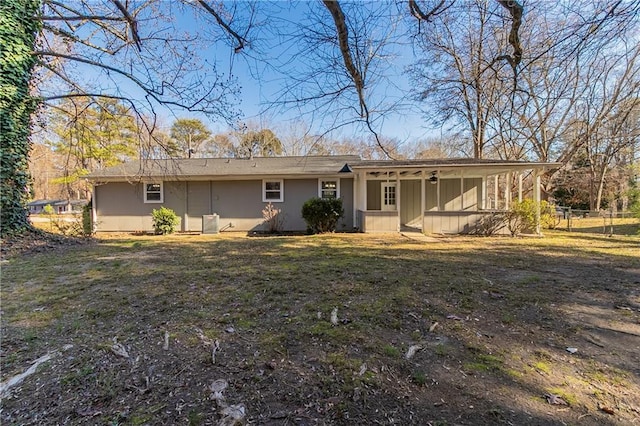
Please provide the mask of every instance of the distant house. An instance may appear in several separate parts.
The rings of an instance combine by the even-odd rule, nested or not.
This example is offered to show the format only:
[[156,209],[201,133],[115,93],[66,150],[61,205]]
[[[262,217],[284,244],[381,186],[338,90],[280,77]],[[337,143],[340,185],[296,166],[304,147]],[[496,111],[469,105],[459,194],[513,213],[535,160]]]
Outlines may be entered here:
[[82,210],[82,207],[88,204],[88,200],[76,200],[54,199],[42,199],[40,200],[35,200],[27,204],[28,209],[30,214],[39,214],[44,213],[45,206],[50,205],[54,209],[54,213],[59,214],[70,213]]
[[[523,175],[531,183],[533,199],[540,199],[540,175],[545,168],[558,166],[547,163],[465,159],[386,161],[367,161],[355,156],[308,156],[304,157],[267,157],[247,159],[189,159],[136,161],[93,172],[87,177],[93,185],[93,215],[97,231],[152,231],[151,211],[162,206],[173,209],[181,218],[180,230],[200,232],[207,228],[212,216],[216,221],[216,231],[264,231],[265,227],[262,211],[269,202],[281,211],[284,231],[304,231],[307,227],[301,216],[302,203],[313,197],[337,197],[343,200],[345,215],[338,225],[338,230],[370,232],[395,232],[405,229],[418,229],[426,233],[471,233],[483,217],[508,207],[513,196],[522,197]],[[504,182],[516,182],[517,191],[512,191],[513,185]]]

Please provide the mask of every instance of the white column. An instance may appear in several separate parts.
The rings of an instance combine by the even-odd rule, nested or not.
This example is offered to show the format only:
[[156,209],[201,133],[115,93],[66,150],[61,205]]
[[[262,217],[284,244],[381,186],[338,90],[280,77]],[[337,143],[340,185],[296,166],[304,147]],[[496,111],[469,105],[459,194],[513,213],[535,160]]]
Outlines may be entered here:
[[397,219],[397,231],[399,232],[401,229],[401,223],[400,214],[401,208],[400,189],[400,182],[399,178],[400,176],[398,171],[396,171],[396,203],[397,211],[396,209]]
[[92,187],[92,194],[91,199],[92,207],[91,211],[92,219],[92,230],[93,232],[97,232],[97,226],[98,222],[97,217],[97,201],[96,188],[97,188],[95,184],[93,184]]
[[460,210],[464,210],[464,178],[463,171],[461,168],[460,173]]
[[522,202],[523,196],[523,175],[521,171],[518,176],[518,201],[521,202]]
[[441,187],[440,182],[441,184],[441,179],[440,170],[438,170],[436,176],[438,177],[436,186],[437,192],[437,211],[441,211],[442,210],[441,205]]
[[507,211],[510,207],[512,197],[511,192],[511,183],[512,176],[511,172],[507,172],[506,176],[505,191],[505,208]]
[[424,214],[426,207],[426,182],[424,169],[421,173],[421,208],[420,206],[421,212],[420,212],[422,227],[422,232],[424,232]]
[[486,189],[487,181],[487,177],[485,174],[482,178],[481,189],[481,200],[480,209],[484,210],[486,207],[487,187]]
[[499,199],[499,176],[497,173],[494,177],[494,209],[499,209],[499,203],[498,205]]
[[534,199],[536,207],[535,206],[536,212],[536,231],[535,229],[537,235],[541,235],[541,226],[540,221],[541,215],[540,208],[541,194],[540,190],[541,184],[541,179],[537,169],[534,172]]

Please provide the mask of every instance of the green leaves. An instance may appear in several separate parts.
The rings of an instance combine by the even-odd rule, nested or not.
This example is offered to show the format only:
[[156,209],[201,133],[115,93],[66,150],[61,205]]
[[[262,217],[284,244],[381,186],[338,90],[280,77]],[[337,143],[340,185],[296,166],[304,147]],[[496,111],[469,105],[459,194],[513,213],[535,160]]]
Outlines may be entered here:
[[30,148],[30,134],[31,116],[37,105],[37,100],[30,96],[29,85],[36,59],[32,53],[41,24],[38,19],[40,0],[3,0],[0,12],[0,85],[0,196],[1,224],[0,235],[4,237],[18,233],[29,227],[26,206],[29,196],[30,177],[28,171],[28,155]]

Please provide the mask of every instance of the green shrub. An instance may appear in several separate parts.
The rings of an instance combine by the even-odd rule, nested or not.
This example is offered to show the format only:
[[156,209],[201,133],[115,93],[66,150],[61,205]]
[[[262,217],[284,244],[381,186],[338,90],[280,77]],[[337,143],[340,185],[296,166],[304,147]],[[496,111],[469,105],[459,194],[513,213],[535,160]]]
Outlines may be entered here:
[[176,228],[180,222],[180,219],[175,213],[172,209],[162,207],[159,209],[154,209],[152,212],[152,216],[154,229],[156,234],[166,235],[175,232]]
[[[512,236],[516,236],[526,231],[534,231],[536,228],[536,203],[530,199],[525,199],[522,201],[514,201],[511,206],[510,210],[505,215],[507,226]],[[540,227],[547,229],[551,229],[556,227],[558,223],[558,219],[555,214],[554,208],[547,201],[540,201]]]
[[49,216],[53,216],[55,213],[55,211],[53,207],[49,204],[46,204],[43,209],[43,213]]
[[334,232],[338,221],[344,214],[344,210],[342,204],[342,200],[338,198],[334,198],[328,199],[315,197],[306,201],[302,207],[302,216],[307,224],[308,230],[312,233],[317,233]]

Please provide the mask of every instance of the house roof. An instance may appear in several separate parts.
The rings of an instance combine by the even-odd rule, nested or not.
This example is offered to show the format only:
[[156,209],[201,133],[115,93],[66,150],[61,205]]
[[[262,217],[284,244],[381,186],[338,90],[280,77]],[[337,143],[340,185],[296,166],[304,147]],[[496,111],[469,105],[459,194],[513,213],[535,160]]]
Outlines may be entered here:
[[316,175],[320,176],[338,174],[345,164],[360,161],[358,156],[348,155],[344,156],[303,156],[281,157],[258,157],[250,159],[224,158],[153,160],[128,162],[108,168],[94,171],[86,177],[93,181],[110,180],[138,180],[146,178],[179,179],[202,179],[210,177],[227,178],[274,176],[303,176]]
[[362,160],[357,162],[349,163],[350,168],[355,171],[363,171],[375,175],[399,171],[403,174],[408,171],[418,172],[423,171],[435,173],[442,177],[453,176],[461,176],[462,172],[466,176],[480,176],[519,171],[560,167],[561,163],[534,162],[503,160],[461,158],[452,158],[448,159],[429,159],[407,160]]
[[53,206],[64,206],[68,204],[75,205],[87,204],[89,200],[79,200],[57,199],[38,199],[40,200],[35,200],[28,203],[27,202],[27,206],[33,206],[33,207],[50,205]]
[[402,174],[411,171],[417,173],[424,172],[436,172],[442,177],[458,175],[464,171],[465,176],[494,174],[515,171],[559,167],[560,163],[529,162],[517,161],[461,158],[449,159],[391,160],[362,160],[356,155],[337,156],[260,157],[249,159],[227,158],[180,159],[135,161],[92,172],[86,178],[92,181],[134,181],[148,179],[177,180],[203,180],[211,178],[224,179],[240,179],[268,177],[350,175],[352,171],[363,171],[373,175],[403,171]]

